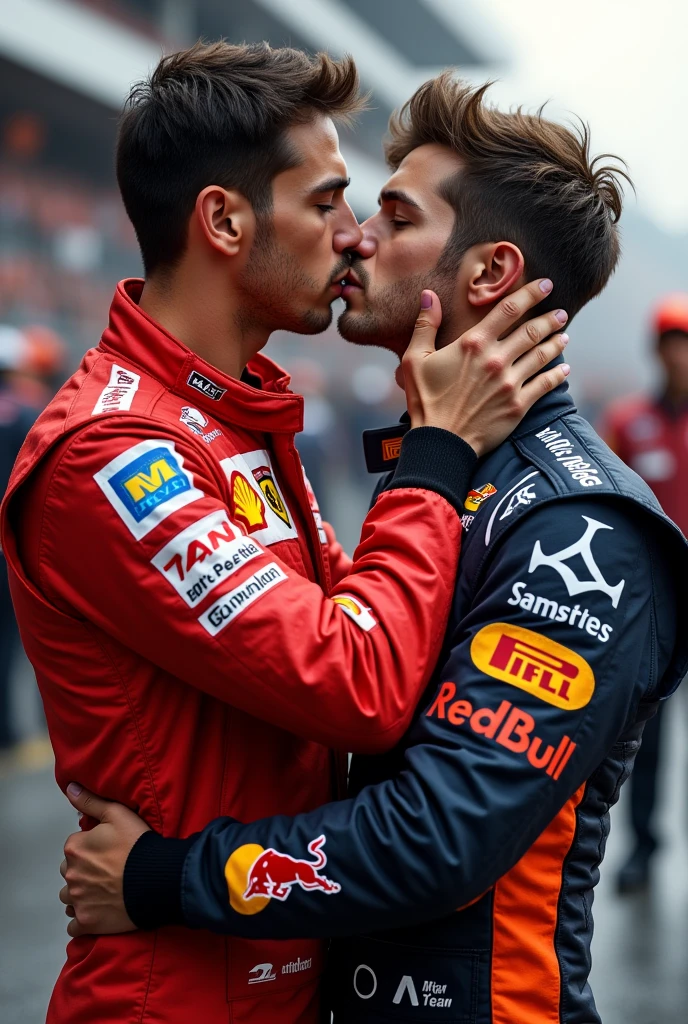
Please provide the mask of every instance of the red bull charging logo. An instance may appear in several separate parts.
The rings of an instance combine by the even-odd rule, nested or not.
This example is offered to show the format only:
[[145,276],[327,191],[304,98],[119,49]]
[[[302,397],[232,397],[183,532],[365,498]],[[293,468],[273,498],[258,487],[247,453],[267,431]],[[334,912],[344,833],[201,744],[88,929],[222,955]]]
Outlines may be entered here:
[[234,910],[245,915],[252,915],[262,910],[271,899],[286,900],[296,884],[306,891],[319,890],[328,895],[338,893],[342,887],[319,872],[327,864],[327,858],[322,849],[327,839],[323,834],[309,843],[307,848],[314,860],[298,859],[271,848],[265,849],[253,843],[240,847],[229,858],[225,867],[225,875],[229,890],[230,904]]

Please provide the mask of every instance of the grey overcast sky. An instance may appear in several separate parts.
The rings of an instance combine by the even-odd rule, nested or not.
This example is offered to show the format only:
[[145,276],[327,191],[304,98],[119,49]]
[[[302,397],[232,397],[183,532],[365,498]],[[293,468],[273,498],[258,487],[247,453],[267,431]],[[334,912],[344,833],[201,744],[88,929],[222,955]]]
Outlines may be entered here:
[[626,159],[638,193],[638,209],[670,232],[688,232],[688,2],[682,0],[563,0],[482,0],[481,8],[511,49],[512,62],[492,91],[500,107],[519,102],[534,107],[545,99],[552,99],[551,115],[563,120],[568,110],[580,115],[591,124],[593,152],[614,152]]

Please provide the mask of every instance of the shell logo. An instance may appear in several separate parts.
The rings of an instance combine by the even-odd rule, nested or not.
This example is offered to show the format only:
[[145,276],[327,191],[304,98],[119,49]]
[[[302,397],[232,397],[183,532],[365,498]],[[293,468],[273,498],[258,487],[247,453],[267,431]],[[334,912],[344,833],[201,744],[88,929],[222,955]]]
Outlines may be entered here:
[[346,608],[351,612],[357,616],[361,616],[361,609],[351,598],[338,596],[333,598],[333,602],[341,606]]
[[484,502],[497,492],[496,488],[492,483],[487,483],[479,488],[470,490],[464,502],[464,507],[469,511],[476,512]]
[[339,605],[344,613],[356,623],[357,627],[367,632],[377,625],[377,621],[372,613],[372,610],[364,605],[360,600],[352,595],[346,594],[340,594],[332,598],[333,603]]
[[248,481],[245,476],[237,471],[233,471],[230,483],[230,489],[232,508],[232,518],[244,526],[249,534],[265,528],[267,524],[265,513],[265,506],[262,499]]

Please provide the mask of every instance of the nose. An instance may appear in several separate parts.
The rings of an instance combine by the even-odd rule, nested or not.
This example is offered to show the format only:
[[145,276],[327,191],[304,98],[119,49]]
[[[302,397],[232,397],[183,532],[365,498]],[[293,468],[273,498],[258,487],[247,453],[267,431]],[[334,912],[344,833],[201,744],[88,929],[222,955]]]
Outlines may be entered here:
[[336,252],[342,253],[346,250],[357,249],[363,237],[361,229],[353,212],[347,203],[344,203],[333,237],[333,246]]
[[367,259],[375,254],[377,246],[377,242],[373,227],[373,216],[362,224],[359,229],[361,237],[359,242],[356,246],[352,247],[359,256],[363,259]]

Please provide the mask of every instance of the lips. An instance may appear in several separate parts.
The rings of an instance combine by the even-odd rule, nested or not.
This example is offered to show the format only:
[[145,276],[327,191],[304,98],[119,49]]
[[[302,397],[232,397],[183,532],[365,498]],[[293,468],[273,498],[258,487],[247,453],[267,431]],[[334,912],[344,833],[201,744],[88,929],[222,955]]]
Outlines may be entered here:
[[345,299],[349,298],[358,293],[362,292],[364,288],[362,283],[353,270],[349,269],[344,279],[341,295]]

